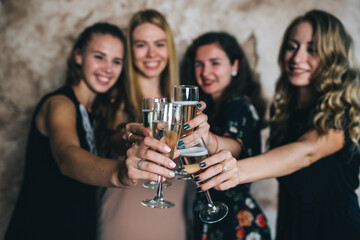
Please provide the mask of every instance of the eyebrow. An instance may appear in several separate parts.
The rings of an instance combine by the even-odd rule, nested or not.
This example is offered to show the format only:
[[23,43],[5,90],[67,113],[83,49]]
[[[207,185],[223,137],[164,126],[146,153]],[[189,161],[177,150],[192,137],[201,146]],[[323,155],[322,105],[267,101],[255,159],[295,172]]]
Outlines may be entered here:
[[[138,40],[133,40],[133,43],[144,42],[145,43],[150,41],[148,41],[140,39]],[[152,42],[163,42],[161,41],[167,42],[167,39],[159,39]]]
[[[298,41],[294,39],[290,38],[289,41],[294,42],[297,44],[299,44],[299,41]],[[312,45],[315,43],[312,41],[307,42],[308,45]]]
[[[106,56],[106,54],[98,50],[94,50],[90,51],[93,53],[97,53],[104,56],[105,54]],[[115,57],[115,59],[122,60],[123,60],[123,57]]]

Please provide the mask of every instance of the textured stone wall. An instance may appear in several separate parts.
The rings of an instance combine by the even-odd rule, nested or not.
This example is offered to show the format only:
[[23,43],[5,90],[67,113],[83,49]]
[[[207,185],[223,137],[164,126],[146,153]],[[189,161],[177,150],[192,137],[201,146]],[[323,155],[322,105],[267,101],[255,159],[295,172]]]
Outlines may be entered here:
[[[155,8],[166,15],[174,33],[180,59],[191,40],[204,32],[211,30],[223,30],[234,34],[244,46],[253,68],[260,76],[266,97],[271,100],[278,71],[276,60],[281,37],[286,26],[294,17],[310,9],[316,8],[329,11],[341,19],[355,39],[356,44],[360,44],[360,1],[356,0],[270,0],[175,0],[171,1],[165,0],[99,0],[0,0],[0,144],[0,239],[3,235],[17,195],[22,177],[24,162],[24,153],[30,118],[35,105],[43,94],[63,84],[66,58],[76,36],[85,27],[98,21],[109,21],[125,29],[131,15],[139,9],[148,8]],[[277,187],[275,179],[254,183],[252,191],[263,207],[273,228],[276,215],[276,197]],[[356,45],[357,57],[359,61],[360,46]],[[264,137],[268,132],[264,131]]]

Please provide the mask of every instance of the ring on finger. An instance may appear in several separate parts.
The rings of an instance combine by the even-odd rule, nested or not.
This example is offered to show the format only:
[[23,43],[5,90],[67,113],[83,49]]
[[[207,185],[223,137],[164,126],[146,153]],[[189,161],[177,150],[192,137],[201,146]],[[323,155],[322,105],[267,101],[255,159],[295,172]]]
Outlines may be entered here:
[[228,168],[225,163],[226,162],[221,162],[222,166],[222,172],[226,171]]
[[141,168],[142,163],[146,160],[142,159],[138,162],[137,167],[139,170],[143,170]]
[[133,134],[134,133],[130,132],[127,137],[128,141],[131,142],[132,142],[131,137]]

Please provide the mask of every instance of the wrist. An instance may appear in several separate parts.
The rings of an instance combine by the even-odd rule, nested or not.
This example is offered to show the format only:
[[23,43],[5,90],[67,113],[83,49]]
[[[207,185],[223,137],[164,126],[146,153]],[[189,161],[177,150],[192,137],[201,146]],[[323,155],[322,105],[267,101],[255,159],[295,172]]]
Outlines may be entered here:
[[210,131],[209,132],[209,137],[210,135],[212,139],[211,142],[213,144],[209,145],[213,147],[211,147],[212,151],[213,149],[212,154],[216,154],[217,153],[219,148],[219,144],[218,139],[216,135]]

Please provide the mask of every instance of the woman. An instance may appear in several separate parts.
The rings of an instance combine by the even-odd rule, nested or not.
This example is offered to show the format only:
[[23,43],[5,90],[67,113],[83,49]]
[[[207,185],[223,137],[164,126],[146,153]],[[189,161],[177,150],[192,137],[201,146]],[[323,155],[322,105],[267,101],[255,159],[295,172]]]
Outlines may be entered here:
[[[186,53],[182,68],[184,84],[199,85],[201,99],[205,101],[208,107],[205,111],[209,118],[211,134],[202,135],[207,145],[210,154],[216,153],[218,150],[225,149],[229,150],[233,156],[240,159],[261,153],[261,142],[260,131],[264,123],[265,102],[262,96],[259,83],[255,80],[243,51],[235,38],[226,32],[210,32],[202,35],[193,41]],[[270,239],[270,232],[263,214],[260,208],[249,192],[251,184],[244,184],[223,192],[210,190],[213,200],[225,203],[229,208],[229,215],[223,220],[214,224],[205,224],[197,217],[207,201],[203,193],[196,195],[194,206],[195,219],[194,228],[195,239],[238,239],[258,234],[263,239]],[[200,177],[194,180],[201,181]],[[261,219],[260,223],[257,219]]]
[[[129,79],[126,83],[127,95],[127,101],[122,103],[119,109],[114,126],[121,125],[130,121],[142,122],[142,108],[141,103],[143,97],[166,97],[170,102],[172,85],[178,83],[178,67],[174,39],[169,25],[163,15],[155,10],[147,9],[135,13],[131,19],[127,31],[127,37],[128,63],[127,67]],[[141,184],[131,189],[107,189],[102,199],[100,221],[100,238],[108,240],[115,239],[185,239],[185,228],[183,206],[185,183],[181,181],[172,181],[172,185],[164,190],[165,197],[177,205],[172,209],[152,209],[141,205],[141,200],[155,196],[155,190],[143,188]],[[124,132],[112,137],[113,147],[117,148],[128,137]],[[118,152],[120,161],[122,157]],[[134,138],[136,134],[132,132]]]
[[[175,163],[154,151],[143,150],[148,146],[164,152],[165,145],[149,137],[135,145],[128,151],[128,158],[122,163],[109,159],[97,157],[93,134],[94,122],[101,102],[112,97],[116,97],[115,86],[121,84],[125,39],[119,28],[113,25],[105,23],[97,23],[85,29],[80,35],[74,45],[68,61],[67,82],[65,86],[45,96],[36,107],[31,125],[26,154],[24,178],[14,212],[5,235],[6,240],[19,239],[96,239],[96,223],[97,215],[96,196],[97,186],[116,187],[128,187],[134,185],[140,179],[144,179],[148,177],[153,180],[157,179],[157,174],[163,174],[168,177],[173,176],[168,169],[161,167],[156,169],[145,166],[141,171],[137,169],[137,163],[144,158],[149,161],[153,160],[158,163],[165,160],[165,167],[171,167]],[[152,174],[146,171],[152,169]],[[147,145],[143,145],[146,139]]]
[[233,187],[240,183],[250,182],[272,177],[279,177],[279,204],[276,239],[360,239],[360,210],[355,190],[359,184],[359,148],[360,130],[359,126],[360,106],[359,70],[354,66],[353,43],[351,37],[337,18],[325,11],[313,10],[295,19],[286,30],[278,59],[281,71],[280,77],[277,83],[273,107],[273,114],[271,128],[271,145],[273,149],[259,156],[237,161],[227,152],[222,152],[207,159],[203,164],[210,168],[198,177],[205,180],[224,169],[217,163],[222,162],[227,166],[227,170],[203,184],[200,188],[205,190],[216,185],[216,189],[223,190]]

